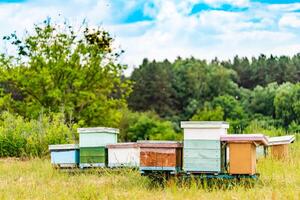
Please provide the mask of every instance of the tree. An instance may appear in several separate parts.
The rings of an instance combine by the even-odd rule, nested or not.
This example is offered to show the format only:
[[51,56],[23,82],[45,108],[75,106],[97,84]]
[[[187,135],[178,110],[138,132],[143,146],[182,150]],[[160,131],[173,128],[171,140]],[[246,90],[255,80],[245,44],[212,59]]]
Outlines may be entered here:
[[109,33],[99,28],[89,28],[85,23],[79,31],[65,23],[64,25],[53,24],[49,21],[45,21],[42,25],[35,25],[34,32],[25,36],[21,41],[15,33],[3,38],[11,43],[16,49],[17,55],[10,56],[6,55],[2,55],[0,62],[0,81],[2,90],[0,102],[4,100],[11,102],[8,107],[4,104],[0,104],[2,110],[7,108],[29,118],[36,118],[41,111],[46,112],[58,112],[62,109],[75,121],[80,121],[89,126],[98,125],[117,126],[119,120],[121,116],[120,109],[126,107],[126,98],[131,90],[130,82],[122,78],[122,73],[125,68],[125,66],[116,63],[118,57],[121,52],[115,51],[112,46],[113,40]]
[[223,109],[219,106],[215,107],[217,108],[213,108],[207,103],[206,103],[203,109],[198,110],[196,114],[191,118],[191,120],[196,121],[223,121],[224,119],[224,113]]
[[133,71],[131,78],[134,84],[133,91],[128,100],[129,107],[137,111],[154,111],[162,117],[167,117],[176,114],[176,107],[173,105],[176,105],[176,100],[174,97],[174,91],[172,87],[172,78],[171,63],[166,60],[162,62],[155,62],[157,61],[150,62],[145,58],[141,66]]
[[274,101],[276,116],[277,118],[282,120],[285,128],[288,128],[289,124],[293,122],[299,123],[300,121],[299,119],[300,115],[300,86],[299,82],[298,84],[285,83],[279,87],[275,97]]
[[275,113],[274,100],[276,93],[276,92],[278,88],[278,84],[276,83],[271,83],[264,87],[258,86],[254,88],[254,89],[251,93],[248,106],[250,111],[253,113],[258,113],[266,116],[270,116],[275,117]]

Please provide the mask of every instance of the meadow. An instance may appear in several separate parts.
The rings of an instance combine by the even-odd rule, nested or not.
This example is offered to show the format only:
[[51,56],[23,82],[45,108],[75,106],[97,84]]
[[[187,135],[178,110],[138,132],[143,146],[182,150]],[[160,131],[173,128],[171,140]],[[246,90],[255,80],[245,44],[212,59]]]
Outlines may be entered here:
[[169,199],[262,199],[300,199],[300,142],[298,141],[291,145],[289,158],[282,160],[275,160],[269,157],[258,160],[258,171],[261,177],[251,186],[242,182],[235,184],[231,182],[213,184],[209,186],[204,183],[200,184],[196,179],[189,182],[180,182],[173,179],[169,180],[163,185],[157,183],[146,177],[139,175],[138,171],[132,170],[120,170],[116,171],[106,170],[94,170],[86,172],[76,171],[72,173],[64,171],[60,171],[52,167],[48,158],[42,159],[38,158],[22,160],[23,159],[9,158],[0,159],[0,199],[101,199]]

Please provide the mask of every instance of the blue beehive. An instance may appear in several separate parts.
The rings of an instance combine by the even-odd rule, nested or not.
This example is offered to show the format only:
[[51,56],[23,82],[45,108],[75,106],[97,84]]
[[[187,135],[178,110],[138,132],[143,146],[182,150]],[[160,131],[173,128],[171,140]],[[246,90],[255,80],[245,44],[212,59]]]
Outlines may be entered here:
[[49,145],[49,148],[51,156],[51,163],[55,166],[62,168],[67,167],[77,167],[79,163],[79,145],[75,144],[61,144],[57,145]]
[[220,135],[227,135],[227,129],[229,128],[229,124],[225,122],[213,122],[187,121],[185,122],[181,122],[181,126],[184,130],[184,137],[183,160],[183,168],[186,172],[195,173],[203,172],[208,173],[218,173],[222,172],[225,164],[225,149],[221,146]]

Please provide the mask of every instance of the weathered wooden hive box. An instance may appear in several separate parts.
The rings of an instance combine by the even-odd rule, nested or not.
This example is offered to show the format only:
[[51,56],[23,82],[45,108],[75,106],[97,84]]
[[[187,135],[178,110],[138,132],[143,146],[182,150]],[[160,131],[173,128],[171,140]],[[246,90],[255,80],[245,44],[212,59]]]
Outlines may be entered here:
[[136,143],[119,143],[115,144],[111,144],[107,145],[108,153],[108,166],[111,167],[124,167],[122,166],[131,167],[139,167],[140,161],[140,149],[138,144]]
[[175,173],[180,171],[182,166],[182,143],[173,141],[138,141],[138,143],[140,147],[140,171],[166,171],[173,172]]
[[79,136],[80,158],[80,166],[81,168],[90,167],[102,167],[106,166],[108,157],[107,148],[106,150],[106,145],[110,144],[114,144],[117,143],[117,135],[120,131],[118,129],[102,127],[97,127],[93,128],[78,128]]
[[283,159],[288,158],[289,146],[290,143],[294,142],[295,138],[295,136],[291,135],[286,135],[288,136],[270,137],[269,140],[269,145],[271,148],[271,154],[273,158],[278,159]]
[[223,141],[227,143],[229,148],[229,171],[228,169],[229,174],[237,175],[242,174],[248,175],[252,175],[256,174],[256,147],[259,145],[264,145],[264,146],[268,145],[268,141],[266,137],[264,135],[260,134],[241,134],[237,135],[233,135],[221,136],[221,141]]
[[220,137],[227,134],[227,129],[229,128],[229,124],[225,122],[215,122],[193,121],[184,121],[186,122],[181,122],[181,126],[184,130],[184,137],[183,160],[183,167],[184,171],[192,173],[218,173],[222,171],[224,167],[226,161],[225,154],[226,148],[222,148],[221,144]]
[[76,144],[61,144],[57,145],[49,145],[49,147],[51,158],[51,163],[55,166],[62,168],[67,167],[77,167],[79,163],[79,146]]

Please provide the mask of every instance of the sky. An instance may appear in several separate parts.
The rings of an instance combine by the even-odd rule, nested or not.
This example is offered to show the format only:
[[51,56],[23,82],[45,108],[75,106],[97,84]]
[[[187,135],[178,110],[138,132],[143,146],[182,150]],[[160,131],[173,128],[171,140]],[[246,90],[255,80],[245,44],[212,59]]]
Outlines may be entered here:
[[[39,23],[49,17],[53,20],[67,20],[73,24],[80,24],[85,18],[90,25],[101,26],[110,32],[115,39],[115,44],[126,52],[120,57],[120,62],[128,65],[127,74],[140,64],[145,57],[150,59],[161,60],[166,58],[172,61],[179,56],[184,58],[192,56],[197,58],[210,60],[216,57],[223,59],[232,59],[235,55],[252,57],[262,54],[287,55],[292,55],[300,52],[300,1],[290,0],[187,0],[183,1],[173,0],[74,0],[0,0],[0,37],[15,31],[20,35],[24,34],[25,30],[30,30],[34,23]],[[0,41],[0,46],[4,44]]]

